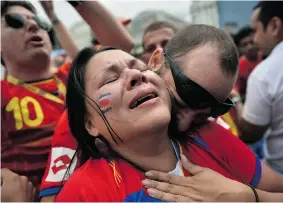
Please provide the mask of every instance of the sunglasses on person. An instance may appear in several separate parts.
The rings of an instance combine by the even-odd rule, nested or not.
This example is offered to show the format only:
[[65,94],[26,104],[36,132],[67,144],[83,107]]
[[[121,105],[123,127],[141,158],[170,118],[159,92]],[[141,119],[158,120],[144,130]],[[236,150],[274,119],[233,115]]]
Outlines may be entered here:
[[164,52],[164,55],[170,67],[172,73],[176,88],[177,92],[182,100],[187,104],[189,108],[194,109],[202,109],[211,108],[211,110],[210,115],[215,118],[224,114],[228,112],[231,107],[235,106],[231,99],[229,97],[223,102],[219,101],[206,90],[201,86],[196,83],[185,75],[181,70],[180,68],[169,55]]
[[23,28],[26,23],[28,19],[29,18],[35,21],[40,28],[44,30],[49,31],[51,28],[47,23],[42,20],[37,16],[34,16],[28,17],[22,14],[16,13],[8,13],[7,15],[6,13],[4,18],[8,26],[13,28],[16,29]]

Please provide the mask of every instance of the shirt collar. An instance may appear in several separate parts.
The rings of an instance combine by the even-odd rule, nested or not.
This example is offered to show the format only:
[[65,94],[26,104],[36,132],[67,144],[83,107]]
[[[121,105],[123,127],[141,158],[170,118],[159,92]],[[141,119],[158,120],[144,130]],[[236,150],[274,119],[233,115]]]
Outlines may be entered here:
[[276,45],[273,49],[270,55],[283,52],[283,41],[282,41]]

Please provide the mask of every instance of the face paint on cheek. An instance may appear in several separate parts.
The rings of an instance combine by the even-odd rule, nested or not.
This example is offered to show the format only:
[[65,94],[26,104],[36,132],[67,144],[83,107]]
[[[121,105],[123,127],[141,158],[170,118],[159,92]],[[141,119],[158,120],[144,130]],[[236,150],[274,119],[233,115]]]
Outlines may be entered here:
[[110,101],[112,96],[110,92],[109,93],[103,94],[101,94],[97,100],[97,102],[103,114],[105,114],[111,110],[112,108],[110,104]]

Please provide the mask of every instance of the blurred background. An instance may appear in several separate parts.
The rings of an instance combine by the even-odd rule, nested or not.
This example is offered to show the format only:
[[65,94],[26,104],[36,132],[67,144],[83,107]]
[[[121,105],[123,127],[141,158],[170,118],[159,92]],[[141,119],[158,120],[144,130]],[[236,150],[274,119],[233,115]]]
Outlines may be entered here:
[[[179,28],[185,24],[206,24],[227,30],[229,33],[234,34],[242,27],[250,24],[250,20],[253,7],[257,4],[258,1],[176,1],[121,1],[117,0],[113,1],[107,1],[100,1],[119,19],[123,19],[130,18],[132,21],[127,27],[136,44],[136,47],[139,48],[143,32],[146,26],[155,21],[160,20],[169,21]],[[70,31],[74,40],[79,47],[90,45],[93,35],[90,29],[75,10],[66,1],[55,1],[55,11],[58,16]],[[45,13],[38,1],[31,1],[39,12],[39,14],[47,20]],[[55,38],[54,40],[53,40],[56,45],[53,47],[59,46]]]

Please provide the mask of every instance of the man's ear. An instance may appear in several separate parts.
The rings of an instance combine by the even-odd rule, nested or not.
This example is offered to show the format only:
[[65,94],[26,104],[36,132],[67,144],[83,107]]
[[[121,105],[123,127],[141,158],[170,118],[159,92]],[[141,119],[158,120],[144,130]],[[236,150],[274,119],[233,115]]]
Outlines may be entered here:
[[277,17],[273,17],[270,22],[271,26],[272,31],[271,29],[271,31],[273,36],[276,37],[278,36],[282,29],[283,24],[282,23],[281,19]]
[[87,118],[85,121],[85,127],[89,134],[95,137],[99,136],[99,133],[97,129],[91,120]]
[[158,75],[160,72],[160,70],[163,66],[164,68],[164,59],[165,61],[164,57],[163,53],[164,53],[162,48],[157,48],[153,53],[149,61],[148,66],[149,69],[157,73]]

